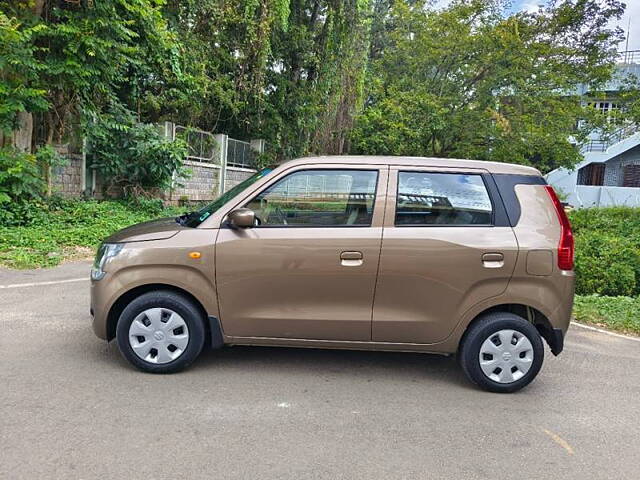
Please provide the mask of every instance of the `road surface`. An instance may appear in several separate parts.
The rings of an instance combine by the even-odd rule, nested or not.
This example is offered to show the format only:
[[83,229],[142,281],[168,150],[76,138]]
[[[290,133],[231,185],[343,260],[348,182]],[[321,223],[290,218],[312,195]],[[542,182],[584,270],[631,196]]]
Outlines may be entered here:
[[107,344],[92,335],[88,310],[88,263],[77,262],[49,270],[14,272],[0,269],[0,291],[0,479],[70,478],[175,479],[317,479],[640,479],[640,342],[573,327],[560,358],[547,354],[541,373],[531,386],[515,395],[484,393],[468,383],[453,359],[419,354],[239,347],[206,352],[187,372],[163,376],[139,373],[122,360],[115,344]]

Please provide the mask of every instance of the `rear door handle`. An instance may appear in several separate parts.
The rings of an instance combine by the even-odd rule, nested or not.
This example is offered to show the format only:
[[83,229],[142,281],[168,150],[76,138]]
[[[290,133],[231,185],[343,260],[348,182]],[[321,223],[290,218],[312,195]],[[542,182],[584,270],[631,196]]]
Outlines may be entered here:
[[501,268],[504,264],[504,254],[497,252],[492,252],[490,253],[486,253],[482,255],[482,263],[485,268]]
[[356,251],[345,251],[340,254],[341,264],[344,266],[359,266],[363,264],[363,256],[362,252]]

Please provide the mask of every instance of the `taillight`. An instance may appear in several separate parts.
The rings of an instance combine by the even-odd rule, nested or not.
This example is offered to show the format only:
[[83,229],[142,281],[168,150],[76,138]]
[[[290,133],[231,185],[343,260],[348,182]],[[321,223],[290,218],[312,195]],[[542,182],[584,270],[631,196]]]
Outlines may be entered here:
[[559,270],[572,270],[574,265],[574,239],[569,220],[565,211],[552,186],[546,184],[545,188],[554,205],[561,228],[561,234],[557,253]]

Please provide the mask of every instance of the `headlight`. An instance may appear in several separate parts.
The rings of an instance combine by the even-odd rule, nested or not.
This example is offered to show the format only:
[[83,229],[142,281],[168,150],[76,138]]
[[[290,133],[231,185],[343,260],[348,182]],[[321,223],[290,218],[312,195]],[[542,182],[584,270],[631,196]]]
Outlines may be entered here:
[[97,252],[91,272],[91,278],[94,280],[100,280],[107,274],[103,269],[109,259],[116,256],[121,251],[125,244],[120,243],[116,244],[102,243]]

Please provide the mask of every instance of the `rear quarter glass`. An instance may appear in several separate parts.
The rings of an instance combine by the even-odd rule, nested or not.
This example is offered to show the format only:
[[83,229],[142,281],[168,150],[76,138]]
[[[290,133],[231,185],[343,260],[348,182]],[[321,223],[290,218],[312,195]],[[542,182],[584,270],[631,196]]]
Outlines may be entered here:
[[497,186],[500,195],[504,204],[509,223],[513,228],[519,223],[522,213],[522,207],[516,193],[516,185],[547,185],[546,181],[542,176],[532,175],[502,174],[493,174],[492,176]]

